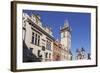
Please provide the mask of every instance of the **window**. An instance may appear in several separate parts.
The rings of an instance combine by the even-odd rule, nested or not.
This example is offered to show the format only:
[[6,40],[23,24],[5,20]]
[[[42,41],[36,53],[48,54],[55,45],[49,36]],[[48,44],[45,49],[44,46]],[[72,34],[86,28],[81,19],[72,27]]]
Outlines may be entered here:
[[51,50],[51,42],[47,40],[46,47],[48,50]]
[[51,53],[49,53],[49,58],[51,58]]
[[45,58],[48,58],[48,53],[45,53]]
[[42,50],[45,51],[45,46],[42,46]]
[[32,35],[32,44],[34,44],[38,46],[40,46],[40,35],[36,34],[33,32]]
[[34,36],[35,37],[34,35],[36,34],[32,33],[32,42],[34,45],[34,38],[35,40]]
[[37,45],[37,34],[35,34],[35,45]]
[[37,44],[39,47],[40,43],[40,36],[38,36],[38,44]]

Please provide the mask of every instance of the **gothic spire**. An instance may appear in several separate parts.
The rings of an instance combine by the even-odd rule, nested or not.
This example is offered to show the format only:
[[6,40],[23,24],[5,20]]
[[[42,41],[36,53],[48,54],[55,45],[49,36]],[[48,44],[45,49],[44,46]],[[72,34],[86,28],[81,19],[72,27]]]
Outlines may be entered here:
[[68,20],[65,20],[64,23],[64,27],[69,27],[69,23]]

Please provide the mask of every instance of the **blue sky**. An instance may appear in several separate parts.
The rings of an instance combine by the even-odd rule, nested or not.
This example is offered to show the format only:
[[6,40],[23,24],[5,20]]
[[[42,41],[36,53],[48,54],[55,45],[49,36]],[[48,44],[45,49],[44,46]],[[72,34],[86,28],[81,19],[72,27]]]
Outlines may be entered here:
[[60,39],[60,26],[63,26],[65,20],[66,20],[68,21],[71,28],[72,28],[72,33],[71,31],[72,39],[71,37],[72,41],[71,48],[72,53],[74,56],[75,58],[76,49],[79,48],[83,47],[87,53],[92,53],[90,52],[91,50],[91,39],[90,41],[91,37],[90,39],[91,35],[91,14],[89,13],[84,13],[80,12],[82,13],[77,12],[79,13],[73,12],[63,12],[47,11],[40,11],[28,10],[24,10],[22,11],[28,14],[28,15],[32,15],[34,13],[39,14],[41,18],[44,25],[47,25],[51,27],[53,32],[54,38],[56,39]]

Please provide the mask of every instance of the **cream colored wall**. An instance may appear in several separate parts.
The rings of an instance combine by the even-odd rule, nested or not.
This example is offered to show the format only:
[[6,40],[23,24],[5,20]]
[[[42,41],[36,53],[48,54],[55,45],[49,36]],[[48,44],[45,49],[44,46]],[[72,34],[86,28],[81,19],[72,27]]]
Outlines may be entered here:
[[30,44],[32,39],[32,30],[30,29],[31,27],[27,21],[26,23],[26,35],[25,42],[28,47],[29,48],[30,48]]
[[[47,36],[43,34],[42,35],[41,39],[44,39],[45,41],[45,42],[41,40],[41,43],[43,47],[44,45],[46,49],[46,45],[47,37],[46,39]],[[47,50],[47,48],[44,53],[49,52],[47,53],[52,53],[50,54],[52,55],[53,50],[53,40],[51,43],[51,50]],[[43,57],[44,59],[45,57],[45,53]],[[51,56],[51,60],[52,58],[52,56]],[[44,43],[44,44],[43,45],[43,43]]]

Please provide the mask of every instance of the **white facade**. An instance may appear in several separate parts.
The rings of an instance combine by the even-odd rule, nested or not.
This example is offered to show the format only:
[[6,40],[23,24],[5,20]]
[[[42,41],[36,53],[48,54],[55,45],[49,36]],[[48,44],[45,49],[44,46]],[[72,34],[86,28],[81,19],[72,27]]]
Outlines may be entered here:
[[[32,52],[35,56],[36,55],[37,58],[41,58],[42,60],[40,61],[51,61],[52,59],[52,54],[53,46],[53,42],[52,33],[47,33],[45,29],[42,27],[42,23],[39,16],[34,15],[34,14],[31,16],[29,16],[25,13],[23,13],[23,29],[24,27],[23,32],[23,39],[25,42],[29,50],[31,47],[33,49]],[[50,30],[49,32],[51,32]]]

